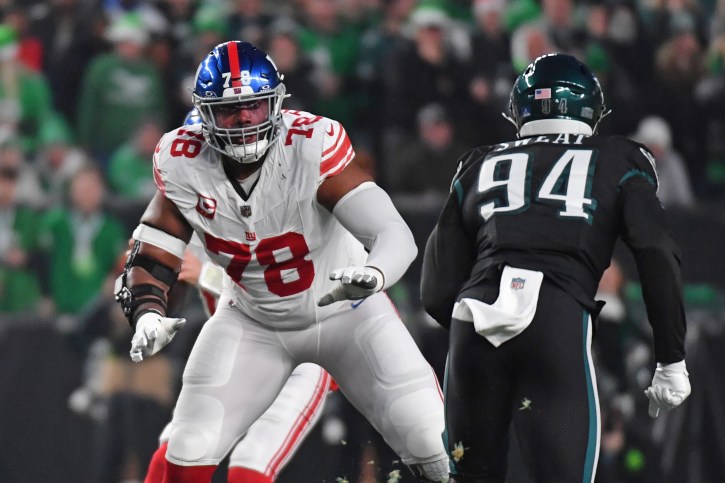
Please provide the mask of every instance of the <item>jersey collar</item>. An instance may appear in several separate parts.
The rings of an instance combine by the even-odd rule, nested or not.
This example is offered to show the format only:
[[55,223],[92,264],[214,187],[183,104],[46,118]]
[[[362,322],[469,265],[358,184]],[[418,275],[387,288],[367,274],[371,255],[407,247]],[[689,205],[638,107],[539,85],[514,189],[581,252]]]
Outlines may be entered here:
[[579,134],[589,136],[593,134],[592,127],[583,122],[570,119],[542,119],[528,122],[521,127],[519,133],[520,138],[537,135],[554,134]]

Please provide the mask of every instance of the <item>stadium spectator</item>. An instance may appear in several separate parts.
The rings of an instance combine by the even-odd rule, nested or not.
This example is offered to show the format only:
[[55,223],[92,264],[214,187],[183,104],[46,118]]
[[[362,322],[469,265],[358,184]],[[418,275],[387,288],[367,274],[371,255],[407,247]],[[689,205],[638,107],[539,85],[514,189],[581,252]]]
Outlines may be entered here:
[[664,119],[658,116],[648,116],[640,121],[637,131],[631,135],[632,139],[645,145],[652,153],[656,161],[656,168],[659,185],[657,196],[664,206],[668,208],[678,207],[683,208],[691,208],[695,206],[695,198],[691,184],[687,166],[682,156],[672,147],[672,136],[670,127]]
[[114,47],[112,52],[94,58],[83,75],[81,92],[79,96],[77,131],[79,143],[93,155],[105,174],[111,155],[147,117],[154,116],[162,122],[166,122],[165,89],[161,83],[161,75],[157,66],[149,61],[144,53],[150,36],[141,22],[134,14],[126,14],[111,24],[107,31],[107,37]]
[[44,55],[43,48],[43,44],[37,36],[38,34],[31,29],[31,23],[27,7],[17,5],[13,5],[4,12],[4,22],[12,27],[17,36],[18,49],[17,58],[20,63],[30,70],[36,72],[41,72],[43,69],[43,61]]
[[542,0],[541,5],[541,15],[536,19],[518,26],[512,33],[512,55],[515,70],[520,73],[526,65],[538,56],[551,52],[562,52],[582,56],[585,39],[585,33],[577,24],[575,16],[578,4],[570,0]]
[[410,13],[416,5],[416,0],[393,0],[383,3],[380,20],[369,25],[362,31],[360,38],[360,53],[356,69],[356,80],[359,86],[359,94],[364,100],[358,114],[358,126],[356,130],[356,136],[369,146],[376,159],[380,159],[382,155],[382,137],[386,129],[383,121],[386,117],[390,108],[386,102],[379,102],[380,90],[383,85],[388,74],[388,57],[410,40],[405,37],[405,30]]
[[57,115],[45,122],[42,130],[39,147],[32,163],[37,174],[43,194],[43,208],[51,209],[64,203],[70,186],[71,181],[77,172],[84,167],[93,165],[93,160],[81,149],[73,143],[72,135],[70,129],[61,116]]
[[45,198],[41,183],[39,174],[36,166],[30,163],[26,156],[18,139],[12,138],[7,140],[0,142],[0,167],[10,168],[16,171],[18,175],[17,186],[17,201],[22,204],[26,204],[36,209],[44,206]]
[[[510,44],[510,36],[504,25],[505,2],[501,0],[476,0],[473,4],[474,27],[471,39],[471,50],[470,67],[472,71],[469,86],[471,122],[461,126],[459,132],[462,139],[470,145],[493,143],[510,133],[510,129],[498,122],[507,105],[510,84],[515,76],[511,61]],[[486,125],[486,130],[480,127]]]
[[32,268],[32,252],[37,248],[37,213],[32,209],[18,203],[17,195],[18,171],[12,167],[0,167],[0,314],[6,315],[16,313],[33,312],[41,297],[40,286],[37,273]]
[[154,151],[164,131],[159,122],[152,117],[141,122],[132,134],[129,140],[114,151],[110,159],[107,177],[112,193],[123,203],[136,202],[146,205],[151,198],[156,189],[154,182],[152,164]]
[[42,73],[33,71],[20,62],[18,57],[19,47],[17,35],[13,28],[7,24],[0,24],[0,71],[2,75],[0,79],[0,142],[10,141],[19,142],[24,153],[33,153],[38,144],[39,134],[44,122],[52,113],[51,91]]
[[102,34],[106,24],[106,19],[96,2],[87,2],[80,0],[58,0],[50,2],[43,2],[43,8],[34,8],[30,29],[41,40],[43,56],[42,65],[49,84],[52,86],[53,106],[72,126],[76,126],[76,116],[80,86],[79,80],[82,76],[89,62],[106,50],[107,46]]
[[120,222],[103,212],[105,189],[102,175],[96,167],[87,167],[78,171],[71,182],[67,203],[48,211],[40,222],[40,243],[48,258],[47,289],[58,313],[71,315],[80,313],[96,296],[103,287],[103,281],[115,265],[118,253],[126,243],[128,236]]
[[440,208],[449,192],[449,181],[455,171],[454,161],[468,149],[457,137],[453,122],[445,107],[437,102],[422,107],[417,116],[417,138],[404,146],[393,156],[391,161],[385,164],[387,185],[397,206],[401,202],[400,195],[404,195],[410,206],[425,207],[433,211]]
[[334,0],[311,0],[301,3],[301,28],[298,34],[299,43],[305,53],[310,59],[314,67],[311,75],[318,92],[313,110],[321,115],[339,120],[353,133],[357,127],[357,119],[356,112],[361,106],[355,83],[356,68],[360,53],[360,30],[358,26],[349,22],[342,14],[340,3]]
[[286,108],[293,110],[310,110],[316,105],[319,93],[313,80],[314,67],[308,55],[303,51],[299,41],[299,25],[290,17],[278,17],[269,28],[266,42],[267,50],[276,63],[281,72],[284,72],[284,81],[287,86],[290,96],[286,103]]
[[468,96],[468,68],[454,53],[446,38],[451,21],[445,10],[438,7],[422,5],[413,10],[409,18],[412,40],[400,44],[387,58],[383,77],[385,114],[382,120],[385,127],[383,133],[383,163],[393,162],[394,153],[402,146],[416,138],[416,117],[418,109],[433,102],[445,104],[448,109],[458,114],[455,120],[456,127],[465,125],[471,120],[462,114],[467,112]]
[[229,11],[226,15],[229,26],[228,34],[232,38],[243,39],[254,44],[261,44],[265,43],[272,22],[283,13],[275,10],[273,15],[266,11],[262,0],[228,0]]
[[657,114],[667,121],[672,130],[672,143],[675,149],[681,153],[689,167],[694,186],[699,189],[705,178],[706,157],[704,136],[706,131],[701,127],[702,112],[701,107],[696,101],[694,89],[705,73],[705,55],[693,23],[687,16],[679,16],[671,34],[655,53],[655,63],[652,113]]

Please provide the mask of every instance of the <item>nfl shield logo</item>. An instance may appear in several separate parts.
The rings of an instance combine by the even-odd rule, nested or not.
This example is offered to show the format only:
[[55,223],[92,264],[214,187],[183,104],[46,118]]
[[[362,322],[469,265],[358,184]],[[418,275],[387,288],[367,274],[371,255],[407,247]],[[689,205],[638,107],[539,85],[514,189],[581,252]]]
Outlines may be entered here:
[[524,278],[513,277],[511,283],[511,289],[516,290],[520,290],[524,288],[525,280]]
[[251,216],[252,212],[251,210],[251,206],[247,205],[243,205],[240,209],[241,214],[243,217],[247,217]]

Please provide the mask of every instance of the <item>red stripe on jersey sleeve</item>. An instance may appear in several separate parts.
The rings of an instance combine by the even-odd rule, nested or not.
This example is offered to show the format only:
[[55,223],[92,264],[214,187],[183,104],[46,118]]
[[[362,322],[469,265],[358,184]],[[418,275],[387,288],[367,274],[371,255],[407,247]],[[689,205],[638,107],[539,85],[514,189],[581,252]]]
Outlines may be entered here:
[[154,154],[153,159],[153,173],[154,181],[157,187],[161,193],[165,195],[165,184],[160,173],[158,169],[157,162],[157,154]]
[[[340,130],[338,131],[337,136],[333,144],[329,147],[323,151],[322,155],[323,159],[328,156],[339,146],[342,141],[344,135],[347,139],[346,131],[340,125]],[[335,135],[334,128],[333,124],[329,124],[326,134],[331,137]]]
[[343,168],[351,160],[354,155],[354,151],[349,138],[345,133],[344,139],[340,146],[334,153],[327,157],[323,157],[320,167],[320,175],[324,177],[329,175],[331,171],[338,171],[340,163],[343,163]]
[[349,153],[342,162],[341,162],[334,168],[326,173],[324,177],[330,177],[334,176],[338,174],[347,167],[347,166],[354,157],[354,151],[351,149]]

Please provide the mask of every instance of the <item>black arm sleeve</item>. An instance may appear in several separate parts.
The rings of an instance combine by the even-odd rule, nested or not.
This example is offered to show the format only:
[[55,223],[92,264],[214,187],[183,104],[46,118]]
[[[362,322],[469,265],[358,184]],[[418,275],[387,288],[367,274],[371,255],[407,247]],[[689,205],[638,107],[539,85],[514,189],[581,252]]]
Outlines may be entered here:
[[685,356],[684,341],[686,333],[686,324],[683,301],[679,251],[670,233],[664,210],[656,196],[656,188],[642,177],[636,177],[623,184],[620,198],[624,224],[623,231],[623,240],[633,253],[642,284],[643,296],[649,320],[653,330],[655,358],[659,363],[670,363],[683,360]]
[[426,244],[423,262],[421,281],[421,297],[426,312],[430,315],[441,325],[448,328],[450,325],[452,310],[461,286],[470,276],[471,268],[474,262],[472,244],[464,229],[455,192],[450,195]]

